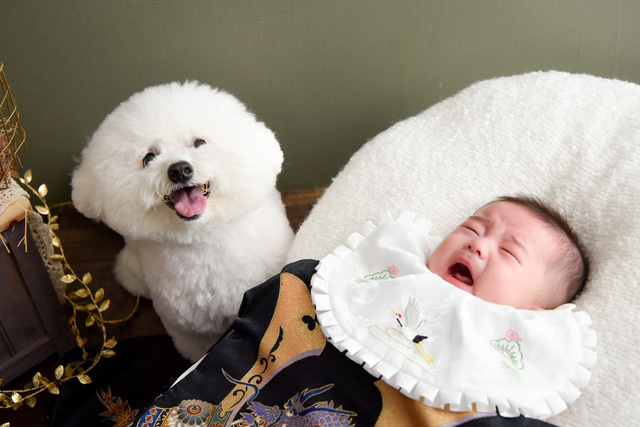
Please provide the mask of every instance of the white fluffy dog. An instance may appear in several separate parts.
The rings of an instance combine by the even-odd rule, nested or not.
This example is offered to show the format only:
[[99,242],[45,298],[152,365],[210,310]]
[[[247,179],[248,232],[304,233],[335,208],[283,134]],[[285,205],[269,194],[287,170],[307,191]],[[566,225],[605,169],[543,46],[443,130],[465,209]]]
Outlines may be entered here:
[[280,271],[293,237],[279,193],[275,188],[276,178],[282,167],[283,154],[273,133],[230,94],[196,82],[187,82],[150,87],[132,96],[105,118],[82,152],[82,159],[72,178],[72,200],[77,209],[86,216],[102,221],[125,238],[125,246],[118,256],[114,270],[117,280],[132,294],[151,298],[156,311],[181,354],[192,360],[201,357],[229,326],[238,309],[244,292]]

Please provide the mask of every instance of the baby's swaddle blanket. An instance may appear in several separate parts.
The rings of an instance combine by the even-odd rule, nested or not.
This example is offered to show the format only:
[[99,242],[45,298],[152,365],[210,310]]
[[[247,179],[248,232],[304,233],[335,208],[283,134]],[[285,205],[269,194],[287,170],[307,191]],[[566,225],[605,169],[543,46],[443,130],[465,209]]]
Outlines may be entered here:
[[595,361],[596,335],[586,312],[574,312],[574,304],[565,304],[556,309],[541,311],[523,310],[484,301],[450,284],[427,269],[426,261],[440,240],[429,235],[431,222],[404,211],[396,220],[387,213],[378,219],[378,224],[366,223],[361,233],[352,234],[345,243],[321,261],[313,278],[311,291],[320,324],[327,338],[337,347],[375,376],[380,377],[406,395],[433,407],[458,411],[499,412],[503,415],[545,418],[558,414],[577,398],[590,379],[590,369]]

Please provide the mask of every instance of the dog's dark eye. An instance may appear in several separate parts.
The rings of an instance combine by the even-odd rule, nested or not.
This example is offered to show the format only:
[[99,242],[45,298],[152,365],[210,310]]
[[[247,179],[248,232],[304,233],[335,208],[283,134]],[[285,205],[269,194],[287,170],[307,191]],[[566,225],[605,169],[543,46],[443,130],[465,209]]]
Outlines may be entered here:
[[194,147],[196,148],[200,148],[199,147],[206,144],[206,141],[202,139],[197,139],[194,143]]
[[143,167],[147,167],[148,165],[156,156],[155,154],[150,152],[144,157],[142,161]]

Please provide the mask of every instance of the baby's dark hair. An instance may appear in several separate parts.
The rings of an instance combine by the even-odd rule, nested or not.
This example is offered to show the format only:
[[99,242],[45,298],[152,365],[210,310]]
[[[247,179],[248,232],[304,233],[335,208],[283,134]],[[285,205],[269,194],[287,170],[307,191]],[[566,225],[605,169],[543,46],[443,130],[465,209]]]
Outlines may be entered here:
[[554,209],[539,199],[531,196],[504,196],[497,199],[497,201],[504,201],[514,203],[524,207],[530,211],[537,217],[565,237],[564,244],[560,248],[560,252],[555,256],[556,264],[565,272],[567,279],[566,293],[560,299],[559,306],[563,303],[572,302],[583,289],[587,281],[589,273],[589,259],[578,237],[565,219]]

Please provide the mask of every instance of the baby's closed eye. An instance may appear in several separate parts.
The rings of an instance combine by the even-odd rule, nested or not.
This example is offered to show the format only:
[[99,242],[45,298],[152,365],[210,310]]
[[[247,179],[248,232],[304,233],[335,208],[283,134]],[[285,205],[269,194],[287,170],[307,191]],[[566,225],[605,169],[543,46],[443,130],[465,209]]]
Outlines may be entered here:
[[513,250],[510,249],[505,247],[500,247],[499,249],[504,253],[519,263],[520,262],[518,257]]
[[465,223],[461,225],[460,228],[466,231],[472,232],[473,234],[478,235],[480,234],[478,228],[470,224],[467,224]]

